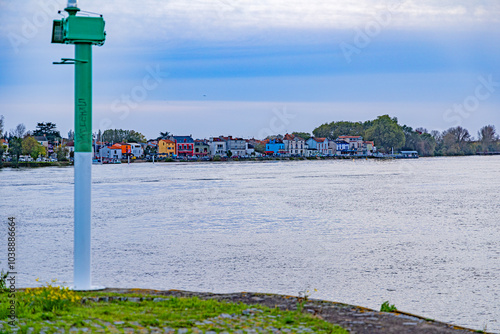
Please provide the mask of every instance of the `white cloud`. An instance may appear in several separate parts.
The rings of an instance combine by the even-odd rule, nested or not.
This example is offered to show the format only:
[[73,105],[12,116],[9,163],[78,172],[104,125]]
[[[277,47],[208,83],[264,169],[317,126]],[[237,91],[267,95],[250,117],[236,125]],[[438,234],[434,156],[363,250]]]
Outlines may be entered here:
[[[199,0],[190,1],[180,0],[161,1],[157,0],[131,1],[115,1],[81,0],[78,5],[85,10],[102,13],[107,21],[107,28],[110,38],[160,40],[195,39],[228,40],[243,35],[261,34],[268,29],[294,28],[299,29],[348,29],[363,25],[377,15],[391,8],[391,26],[395,28],[415,27],[422,28],[447,25],[465,26],[500,22],[500,2],[496,0],[471,1],[467,0],[359,0],[355,2],[348,0]],[[0,34],[17,29],[24,19],[32,21],[37,11],[54,7],[64,8],[66,1],[56,0],[48,0],[38,1],[0,1],[0,17],[3,23]],[[53,18],[59,17],[54,9]]]

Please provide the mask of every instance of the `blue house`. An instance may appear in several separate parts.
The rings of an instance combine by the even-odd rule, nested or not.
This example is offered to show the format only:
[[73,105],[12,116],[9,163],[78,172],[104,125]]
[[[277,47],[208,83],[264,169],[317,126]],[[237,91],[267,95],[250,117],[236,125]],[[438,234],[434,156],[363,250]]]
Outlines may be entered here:
[[285,144],[279,139],[272,139],[266,144],[266,148],[265,153],[269,155],[274,154],[274,155],[278,155],[286,153],[285,148]]
[[335,140],[337,156],[338,155],[343,154],[348,154],[349,152],[349,143],[346,142],[342,140]]

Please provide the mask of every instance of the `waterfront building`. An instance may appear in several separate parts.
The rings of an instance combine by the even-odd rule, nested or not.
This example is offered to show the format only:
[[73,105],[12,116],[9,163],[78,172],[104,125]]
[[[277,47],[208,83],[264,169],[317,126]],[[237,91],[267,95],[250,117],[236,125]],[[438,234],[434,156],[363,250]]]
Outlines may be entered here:
[[189,136],[172,136],[168,139],[175,141],[176,145],[177,156],[182,157],[194,156],[194,141],[191,135]]
[[283,143],[285,144],[285,150],[287,154],[304,156],[305,155],[306,147],[306,142],[303,138],[296,136],[292,134],[286,134],[283,139]]
[[336,146],[336,155],[348,155],[349,153],[349,143],[343,140],[336,140],[334,142]]
[[139,143],[127,143],[127,144],[130,148],[130,152],[131,156],[138,158],[140,158],[144,155],[144,151],[141,144]]
[[248,145],[247,141],[241,138],[234,138],[231,136],[226,137],[222,136],[218,137],[226,142],[226,147],[227,151],[231,151],[233,157],[242,157],[247,155],[247,151]]
[[349,150],[351,155],[362,155],[363,153],[363,137],[361,136],[340,136],[336,139],[338,140],[342,140],[348,143],[349,145]]
[[122,151],[122,145],[120,144],[113,144],[115,145],[104,147],[102,148],[99,153],[99,157],[102,157],[103,159],[120,160],[123,158]]
[[225,141],[220,138],[215,138],[211,137],[208,143],[210,151],[210,155],[213,156],[218,156],[223,157],[227,156],[226,143],[226,141]]
[[194,147],[194,156],[201,157],[207,156],[210,155],[210,145],[203,140],[195,140]]
[[281,139],[275,138],[277,139],[270,139],[266,144],[266,146],[265,153],[271,155],[282,155],[288,153],[285,149],[285,145]]
[[[328,138],[322,138],[310,137],[306,142],[310,151],[316,150],[318,156],[319,155],[327,155],[332,154],[332,150],[329,147],[329,142]],[[312,153],[314,152],[309,152]]]
[[369,156],[373,155],[373,154],[376,150],[376,148],[373,141],[364,141],[363,144],[363,154]]
[[162,139],[158,141],[158,146],[157,144],[158,150],[158,155],[161,157],[171,157],[175,155],[176,155],[176,145],[174,141],[167,139]]

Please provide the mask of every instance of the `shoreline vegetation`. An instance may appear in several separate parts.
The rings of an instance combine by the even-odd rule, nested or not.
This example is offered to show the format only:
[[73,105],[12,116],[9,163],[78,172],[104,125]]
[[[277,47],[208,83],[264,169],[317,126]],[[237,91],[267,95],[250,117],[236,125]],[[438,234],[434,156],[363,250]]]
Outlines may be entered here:
[[[135,130],[107,129],[93,134],[93,145],[96,157],[112,160],[120,159],[124,156],[140,158],[168,156],[172,158],[183,157],[212,157],[213,161],[218,157],[242,157],[257,158],[261,156],[296,157],[307,157],[341,155],[349,159],[353,156],[390,155],[395,153],[416,154],[421,157],[443,156],[494,155],[500,154],[500,138],[493,124],[482,126],[475,137],[465,128],[456,126],[443,131],[434,130],[430,131],[421,127],[414,129],[409,126],[399,124],[397,118],[385,114],[372,120],[360,121],[335,121],[320,125],[311,132],[293,132],[289,134],[270,134],[265,138],[236,138],[231,135],[198,139],[188,136],[175,136],[168,132],[160,132],[160,136],[148,140],[143,134]],[[4,117],[0,114],[0,157],[3,162],[54,161],[64,162],[74,157],[74,132],[70,129],[67,138],[63,138],[54,123],[48,122],[37,123],[36,129],[28,132],[24,124],[19,124],[16,128],[4,133]],[[52,166],[43,164],[20,164],[24,167],[39,166]],[[106,151],[98,155],[97,149]],[[15,164],[9,166],[19,166]]]
[[[192,163],[201,162],[205,163],[216,162],[246,162],[251,161],[255,162],[274,161],[303,161],[307,160],[311,161],[320,160],[388,160],[411,159],[413,158],[408,158],[385,156],[381,157],[377,156],[334,156],[330,157],[326,156],[306,157],[277,157],[267,156],[269,157],[233,158],[221,158],[215,157],[209,160],[197,159],[179,159],[165,158],[155,160],[155,163],[177,163],[181,162],[186,163]],[[64,167],[73,166],[73,162],[69,161],[57,161],[53,162],[6,162],[0,163],[0,168],[28,168],[51,167]],[[455,156],[446,156],[449,157],[480,156],[489,156],[500,155],[500,152],[478,152],[474,154]],[[129,163],[152,163],[152,160],[136,159],[132,159]],[[128,163],[126,159],[122,159],[120,163],[126,164]],[[439,158],[444,156],[434,156],[432,157],[425,157],[428,158]]]
[[[246,292],[221,294],[172,290],[108,288],[100,291],[84,292],[77,292],[55,286],[51,283],[39,288],[18,289],[16,298],[18,302],[15,325],[12,327],[7,320],[9,314],[0,311],[0,332],[15,333],[83,333],[87,332],[162,333],[329,333],[343,334],[351,332],[359,334],[378,333],[435,333],[439,334],[478,333],[487,333],[482,330],[475,330],[450,324],[400,311],[394,308],[389,311],[379,311],[358,306],[309,298],[308,293],[297,296]],[[5,299],[7,294],[0,294],[0,300]]]

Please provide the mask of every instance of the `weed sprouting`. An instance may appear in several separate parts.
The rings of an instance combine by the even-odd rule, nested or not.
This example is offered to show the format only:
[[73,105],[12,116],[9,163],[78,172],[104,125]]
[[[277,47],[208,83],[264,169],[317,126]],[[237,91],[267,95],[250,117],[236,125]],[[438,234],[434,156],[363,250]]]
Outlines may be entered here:
[[392,305],[389,304],[389,301],[385,301],[381,306],[380,312],[392,312],[397,311],[397,309],[394,304]]

